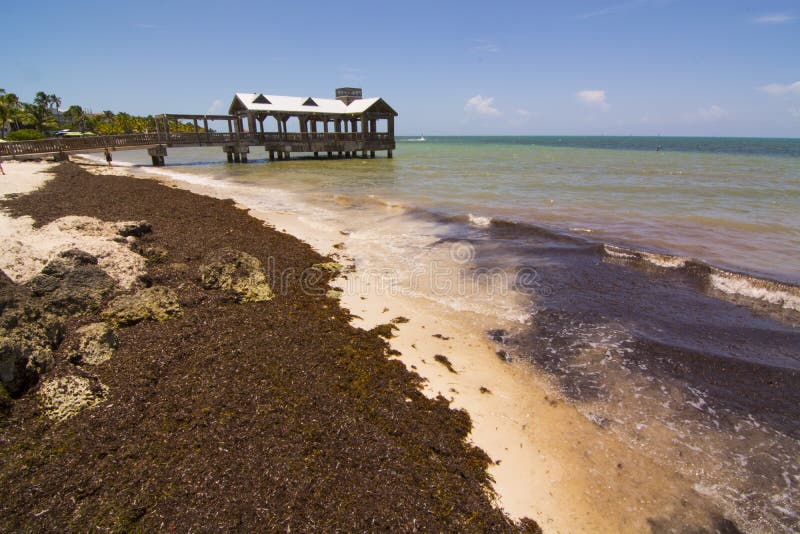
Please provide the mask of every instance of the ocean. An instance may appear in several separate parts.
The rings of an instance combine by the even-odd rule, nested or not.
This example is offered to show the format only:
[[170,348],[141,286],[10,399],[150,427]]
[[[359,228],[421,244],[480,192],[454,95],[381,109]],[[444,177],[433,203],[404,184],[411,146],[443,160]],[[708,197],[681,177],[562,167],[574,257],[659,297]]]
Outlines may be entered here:
[[[394,159],[296,160],[270,163],[261,149],[251,149],[249,165],[226,164],[221,149],[170,149],[166,168],[154,170],[170,177],[219,189],[250,208],[291,213],[322,230],[338,229],[357,268],[388,279],[387,290],[407,292],[484,319],[475,323],[497,342],[504,356],[547,377],[562,398],[598,427],[690,480],[695,491],[713,500],[746,531],[792,531],[800,529],[800,162],[800,140],[639,137],[429,137],[424,143],[399,138]],[[146,153],[120,152],[114,158],[146,166]]]

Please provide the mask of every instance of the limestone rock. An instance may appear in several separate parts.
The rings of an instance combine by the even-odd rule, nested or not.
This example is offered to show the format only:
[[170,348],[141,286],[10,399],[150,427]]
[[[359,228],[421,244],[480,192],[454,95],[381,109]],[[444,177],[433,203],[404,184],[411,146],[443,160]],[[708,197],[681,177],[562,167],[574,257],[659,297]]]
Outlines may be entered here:
[[112,300],[102,314],[103,319],[115,327],[132,325],[145,320],[154,320],[161,321],[182,315],[182,311],[176,295],[171,289],[163,286],[153,286],[129,295],[121,295]]
[[272,299],[274,295],[268,283],[260,261],[252,255],[228,248],[224,248],[206,255],[200,268],[200,277],[201,285],[207,289],[219,289],[232,291],[236,294],[239,301],[267,301]]
[[139,237],[152,231],[152,225],[146,221],[127,221],[123,222],[114,223],[118,234],[124,237]]
[[58,421],[62,421],[75,416],[84,409],[95,405],[103,401],[107,395],[107,388],[96,379],[77,376],[65,376],[45,381],[37,393],[39,400],[47,416]]
[[71,353],[69,357],[71,362],[76,363],[80,362],[92,365],[97,365],[106,361],[111,358],[115,350],[119,345],[119,341],[114,330],[110,326],[105,323],[93,323],[77,329],[76,333],[79,337],[76,350]]
[[53,364],[53,350],[61,340],[63,325],[59,318],[44,311],[36,300],[26,288],[15,284],[0,270],[0,383],[11,396],[17,397],[38,379],[39,375]]
[[51,312],[61,315],[66,315],[98,310],[103,301],[115,288],[115,281],[98,266],[96,257],[79,249],[72,249],[63,252],[56,258],[47,263],[40,273],[28,282],[27,286],[34,296],[41,297],[44,307]]

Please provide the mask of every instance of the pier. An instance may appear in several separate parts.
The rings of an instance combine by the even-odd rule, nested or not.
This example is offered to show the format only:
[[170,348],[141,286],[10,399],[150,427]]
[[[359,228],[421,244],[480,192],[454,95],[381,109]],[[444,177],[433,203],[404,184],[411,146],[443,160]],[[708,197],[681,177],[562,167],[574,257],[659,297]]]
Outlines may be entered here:
[[[374,158],[377,151],[384,151],[390,159],[395,148],[394,119],[398,114],[381,98],[363,98],[359,88],[338,88],[335,99],[266,95],[262,93],[237,93],[234,97],[227,115],[195,114],[162,114],[155,116],[156,132],[49,139],[0,143],[0,156],[7,158],[34,156],[51,156],[58,160],[67,159],[70,154],[125,150],[147,150],[155,167],[164,165],[170,147],[221,146],[229,163],[247,163],[251,147],[263,147],[270,161],[290,159],[292,154],[307,153],[316,158],[323,154],[330,158]],[[169,125],[173,120],[193,125],[194,132],[172,132]],[[227,132],[210,131],[210,122],[227,124]]]

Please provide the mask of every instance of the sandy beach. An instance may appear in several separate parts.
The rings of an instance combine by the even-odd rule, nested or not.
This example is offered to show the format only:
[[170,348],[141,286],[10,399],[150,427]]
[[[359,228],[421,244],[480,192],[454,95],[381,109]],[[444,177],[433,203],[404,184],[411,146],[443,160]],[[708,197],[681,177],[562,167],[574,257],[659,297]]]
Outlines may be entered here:
[[[347,235],[337,230],[322,233],[290,213],[249,211],[249,216],[229,205],[223,210],[241,212],[252,228],[266,222],[265,232],[285,246],[296,247],[294,237],[312,246],[302,252],[306,266],[331,258],[344,266],[343,274],[330,280],[343,309],[334,316],[356,332],[376,332],[389,323],[395,328],[386,351],[385,366],[398,359],[405,369],[419,375],[426,403],[447,400],[452,408],[465,410],[471,421],[468,443],[485,450],[495,498],[492,502],[513,520],[532,518],[547,532],[637,532],[674,523],[713,526],[723,521],[718,513],[702,511],[704,504],[690,484],[594,425],[567,403],[560,402],[553,387],[526,366],[507,362],[497,354],[503,347],[486,335],[484,320],[467,312],[457,313],[425,298],[388,293],[355,265],[347,252]],[[162,231],[154,220],[178,220],[170,230],[174,244],[188,237],[180,235],[181,214],[161,213],[150,192],[141,200],[129,191],[116,202],[103,202],[103,195],[86,199],[68,198],[64,183],[59,192],[43,189],[44,196],[12,201],[12,213],[4,212],[3,228],[14,229],[17,247],[3,247],[1,268],[15,273],[14,281],[22,284],[67,248],[90,247],[89,236],[74,234],[69,240],[59,233],[41,233],[66,215],[85,217],[94,214],[98,221],[149,220],[155,237]],[[201,193],[201,210],[217,210],[221,201],[210,198],[224,195],[212,188],[175,180],[143,169],[101,167],[89,162],[82,167],[68,166],[71,180],[89,180],[87,170],[99,176],[91,187],[108,182],[109,194],[117,187],[171,190],[181,197]],[[169,260],[146,259],[147,278],[180,288],[193,285],[186,277],[200,259],[197,252],[184,252],[181,259],[163,242],[152,247],[166,249]],[[9,163],[3,194],[27,193],[47,184],[52,165]],[[96,230],[94,255],[123,258],[133,250],[143,251],[150,234],[137,239],[119,239]],[[39,409],[33,395],[24,395],[17,401],[3,439],[8,443],[14,430],[26,426]],[[125,269],[114,271],[111,260],[104,264],[122,289],[130,288],[143,268],[118,259]],[[26,501],[10,525],[34,525],[32,501]],[[241,228],[225,229],[224,218],[219,221],[220,239],[242,244]],[[213,313],[208,297],[182,297],[181,301],[192,301],[198,313]],[[167,337],[163,328],[146,336],[154,350],[163,351]],[[114,382],[131,370],[106,370],[104,382],[114,396]],[[90,426],[104,403],[70,419]],[[60,349],[56,349],[55,377],[70,371],[67,362],[59,362]],[[117,186],[111,176],[134,174],[135,178]],[[160,390],[158,394],[177,397],[169,402],[179,402],[180,390]],[[70,342],[70,329],[87,321],[68,322],[65,346]],[[14,487],[24,483],[6,472],[3,476]],[[37,435],[53,431],[49,423],[37,428]],[[286,340],[288,350],[296,351],[291,334]],[[54,491],[65,479],[52,478]],[[27,268],[20,267],[20,256],[28,257]],[[409,465],[410,469],[425,469],[425,465]],[[201,211],[198,218],[211,217]],[[154,177],[167,187],[156,185]]]

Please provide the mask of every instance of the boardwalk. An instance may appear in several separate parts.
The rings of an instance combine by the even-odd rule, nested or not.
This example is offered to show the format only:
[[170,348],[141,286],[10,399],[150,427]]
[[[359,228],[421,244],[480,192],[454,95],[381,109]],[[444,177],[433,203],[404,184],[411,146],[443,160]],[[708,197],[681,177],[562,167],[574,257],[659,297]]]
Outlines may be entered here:
[[[251,147],[263,147],[271,160],[289,159],[291,153],[310,153],[317,158],[321,152],[330,157],[375,157],[375,152],[385,150],[390,158],[395,147],[394,130],[394,117],[398,114],[380,98],[361,99],[361,88],[339,88],[336,99],[266,95],[259,93],[236,93],[228,115],[186,115],[164,114],[155,117],[156,132],[71,138],[53,138],[40,140],[0,143],[0,156],[7,158],[31,156],[50,156],[64,160],[69,154],[123,150],[147,150],[154,165],[164,165],[168,147],[222,146],[229,162],[246,162]],[[194,132],[176,132],[169,129],[177,121],[193,125]],[[227,133],[210,132],[209,122],[223,122],[227,124]],[[277,132],[265,132],[265,120],[269,118],[274,119]],[[288,122],[294,119],[300,132],[288,132]],[[386,122],[386,131],[378,132],[378,121]],[[323,131],[317,131],[320,124]]]

